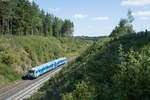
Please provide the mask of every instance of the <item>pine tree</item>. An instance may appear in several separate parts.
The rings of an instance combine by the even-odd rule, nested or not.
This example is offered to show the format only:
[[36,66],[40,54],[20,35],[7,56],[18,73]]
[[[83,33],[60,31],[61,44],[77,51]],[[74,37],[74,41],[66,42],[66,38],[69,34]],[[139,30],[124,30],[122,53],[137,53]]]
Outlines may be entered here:
[[45,10],[40,10],[38,6],[35,2],[30,3],[28,0],[9,0],[11,1],[0,0],[0,34],[4,34],[21,35],[29,35],[27,34],[34,35],[38,35],[51,36],[60,37],[64,36],[68,36],[72,34],[73,27],[73,23],[71,21],[67,20],[63,21],[63,20],[53,16],[54,15],[47,13],[46,15],[44,11]]
[[5,34],[9,32],[9,24],[10,10],[11,10],[10,7],[10,1],[8,1],[0,0],[0,26],[1,28],[0,29],[2,34]]
[[73,25],[70,21],[71,20],[65,20],[63,25],[62,28],[62,36],[72,36],[73,28],[72,29]]

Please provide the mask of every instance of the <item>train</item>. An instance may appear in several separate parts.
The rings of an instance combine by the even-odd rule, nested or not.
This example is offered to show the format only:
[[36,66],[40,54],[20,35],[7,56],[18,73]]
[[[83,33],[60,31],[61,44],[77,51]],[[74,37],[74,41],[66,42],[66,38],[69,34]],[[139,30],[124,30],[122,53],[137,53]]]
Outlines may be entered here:
[[62,57],[62,58],[57,59],[47,63],[43,64],[39,66],[37,66],[29,70],[28,69],[27,77],[31,79],[35,79],[39,77],[41,75],[56,68],[66,63],[67,61],[66,57]]

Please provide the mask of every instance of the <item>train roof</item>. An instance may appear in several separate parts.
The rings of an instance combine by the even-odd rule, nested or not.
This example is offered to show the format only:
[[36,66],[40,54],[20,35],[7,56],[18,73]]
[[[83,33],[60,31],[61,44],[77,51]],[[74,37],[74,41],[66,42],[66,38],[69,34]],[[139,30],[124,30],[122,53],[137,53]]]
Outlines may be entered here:
[[50,64],[54,64],[54,63],[59,61],[60,60],[66,59],[66,57],[61,57],[63,58],[59,58],[53,61],[40,65],[33,68],[30,70],[36,70],[36,71],[41,69],[42,67],[47,65],[48,67]]
[[55,61],[58,62],[56,61],[62,60],[67,58],[64,57],[62,58],[60,58],[53,61]]

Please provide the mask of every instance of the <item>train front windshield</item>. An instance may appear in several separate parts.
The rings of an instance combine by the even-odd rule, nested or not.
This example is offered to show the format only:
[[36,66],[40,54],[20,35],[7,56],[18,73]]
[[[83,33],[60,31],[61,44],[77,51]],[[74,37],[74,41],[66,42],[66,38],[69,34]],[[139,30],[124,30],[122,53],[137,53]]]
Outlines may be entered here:
[[29,70],[28,74],[29,73],[30,74],[34,74],[35,71],[33,70]]

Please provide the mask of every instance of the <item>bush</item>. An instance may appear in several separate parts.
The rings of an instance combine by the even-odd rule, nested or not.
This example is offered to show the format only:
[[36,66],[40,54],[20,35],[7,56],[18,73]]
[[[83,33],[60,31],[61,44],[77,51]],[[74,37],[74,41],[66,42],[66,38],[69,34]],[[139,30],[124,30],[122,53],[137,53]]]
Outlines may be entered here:
[[80,82],[76,84],[76,88],[75,89],[72,93],[68,93],[64,95],[63,94],[62,100],[94,100],[94,96],[92,92],[91,87],[88,87],[87,83],[83,81],[80,83]]
[[25,45],[27,46],[24,46],[25,51],[30,54],[31,54],[31,47],[29,45]]
[[[15,71],[9,67],[6,66],[8,65],[2,64],[0,62],[0,75],[2,75],[5,79],[6,81],[6,78],[9,82],[14,81],[20,78],[22,77],[20,76],[22,75],[18,74],[19,73]],[[2,84],[2,81],[1,82]]]
[[2,63],[8,64],[7,65],[16,63],[18,60],[17,56],[16,56],[13,54],[4,54],[1,59],[2,59]]
[[4,44],[0,44],[0,52],[2,52],[6,50],[6,48]]

